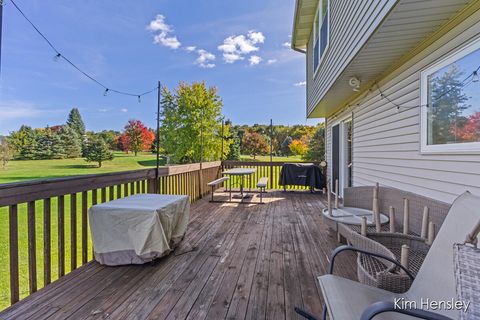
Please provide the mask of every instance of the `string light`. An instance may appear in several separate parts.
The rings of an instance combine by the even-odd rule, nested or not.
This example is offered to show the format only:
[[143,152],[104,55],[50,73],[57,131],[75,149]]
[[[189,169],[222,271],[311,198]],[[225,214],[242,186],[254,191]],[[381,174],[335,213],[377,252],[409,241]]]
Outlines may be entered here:
[[[105,85],[101,82],[88,73],[84,71],[78,66],[69,59],[60,53],[60,52],[53,44],[39,29],[26,15],[15,2],[14,0],[10,0],[10,1],[16,9],[23,17],[48,45],[55,53],[53,60],[56,61],[60,60],[61,58],[79,72],[89,79],[105,89],[104,94],[102,95],[106,96],[109,92],[113,92],[122,95],[137,97],[140,103],[140,97],[151,93],[158,90],[160,88],[157,86],[152,89],[140,94],[123,91],[114,89],[110,89]],[[5,1],[0,0],[0,4]]]
[[479,77],[477,70],[473,72],[472,81],[473,82],[475,83],[479,81],[480,80]]
[[141,97],[139,94],[137,98],[138,98],[138,103],[141,103]]

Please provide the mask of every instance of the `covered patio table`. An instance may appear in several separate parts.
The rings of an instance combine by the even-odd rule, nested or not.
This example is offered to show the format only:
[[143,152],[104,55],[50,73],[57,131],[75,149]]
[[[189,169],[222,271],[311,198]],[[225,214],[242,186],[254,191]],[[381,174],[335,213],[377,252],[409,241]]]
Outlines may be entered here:
[[101,264],[110,265],[143,264],[170,253],[183,238],[186,231],[189,219],[190,206],[189,197],[185,195],[139,194],[92,206],[89,211],[89,220],[94,248],[95,259]]
[[[249,196],[248,194],[244,195],[244,181],[246,176],[250,177],[252,174],[256,172],[256,168],[233,168],[222,172],[223,175],[238,176],[240,177],[240,191],[241,199],[248,198]],[[231,188],[231,180],[230,182],[230,190]]]

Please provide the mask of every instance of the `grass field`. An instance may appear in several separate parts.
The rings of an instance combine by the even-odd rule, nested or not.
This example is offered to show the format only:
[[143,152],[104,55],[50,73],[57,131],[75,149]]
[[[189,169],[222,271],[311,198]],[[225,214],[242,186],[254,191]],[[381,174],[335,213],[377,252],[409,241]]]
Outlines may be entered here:
[[[110,172],[143,169],[155,166],[155,155],[148,153],[142,153],[135,157],[134,154],[116,153],[113,161],[104,162],[102,168],[97,168],[94,164],[86,162],[82,159],[11,161],[6,169],[0,169],[0,184],[5,183],[38,179]],[[4,207],[0,209],[0,256],[2,260],[0,267],[0,310],[6,308],[9,304],[9,229],[8,208]],[[18,206],[19,246],[20,292],[22,298],[28,295],[28,261],[27,216],[26,203]],[[37,278],[38,288],[43,287],[43,201],[36,201],[36,224]],[[52,229],[51,234],[52,262],[52,281],[58,278],[58,262],[57,239],[58,235],[57,220],[57,199],[52,197],[51,206],[51,215]],[[65,200],[65,264],[66,272],[70,272],[70,196],[66,195]],[[301,161],[299,157],[274,157],[273,161]],[[81,244],[81,221],[77,214],[77,243]],[[80,265],[81,257],[81,246],[77,244],[77,264]],[[256,161],[269,161],[269,156],[259,156]],[[77,193],[77,208],[80,208],[81,196]],[[254,158],[242,155],[242,160],[248,161]],[[91,193],[88,200],[91,204]],[[89,252],[91,258],[93,253]]]
[[6,169],[0,169],[0,184],[5,183],[35,179],[59,177],[79,175],[105,173],[110,172],[143,169],[156,166],[156,156],[150,153],[139,153],[136,157],[131,153],[127,154],[122,152],[115,152],[115,158],[111,161],[103,162],[101,169],[97,167],[96,163],[87,163],[83,158],[73,159],[45,160],[20,160],[10,161]]

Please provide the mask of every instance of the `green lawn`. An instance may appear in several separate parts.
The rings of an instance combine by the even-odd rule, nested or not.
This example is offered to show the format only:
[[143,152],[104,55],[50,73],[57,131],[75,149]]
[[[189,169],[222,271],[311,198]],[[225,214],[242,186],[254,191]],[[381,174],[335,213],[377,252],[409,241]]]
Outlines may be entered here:
[[95,163],[87,163],[83,158],[73,159],[45,160],[15,160],[9,162],[6,169],[0,169],[0,184],[18,181],[47,178],[60,177],[77,175],[92,174],[120,171],[143,169],[150,167],[154,167],[156,163],[156,156],[150,153],[142,153],[135,156],[132,153],[128,154],[120,152],[115,152],[115,158],[111,161],[104,162],[100,169]]

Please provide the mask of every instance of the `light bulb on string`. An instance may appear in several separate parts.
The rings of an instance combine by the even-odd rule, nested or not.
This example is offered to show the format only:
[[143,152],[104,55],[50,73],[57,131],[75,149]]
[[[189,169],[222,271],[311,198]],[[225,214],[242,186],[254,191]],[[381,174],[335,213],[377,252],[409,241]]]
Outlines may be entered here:
[[480,78],[477,71],[473,71],[472,82],[476,83],[477,82],[480,80]]
[[110,89],[106,88],[103,95],[106,96],[108,95],[109,90]]
[[58,62],[61,57],[61,55],[62,54],[58,53],[53,57],[53,61],[56,62]]
[[142,96],[138,95],[138,103],[141,103],[141,97]]

